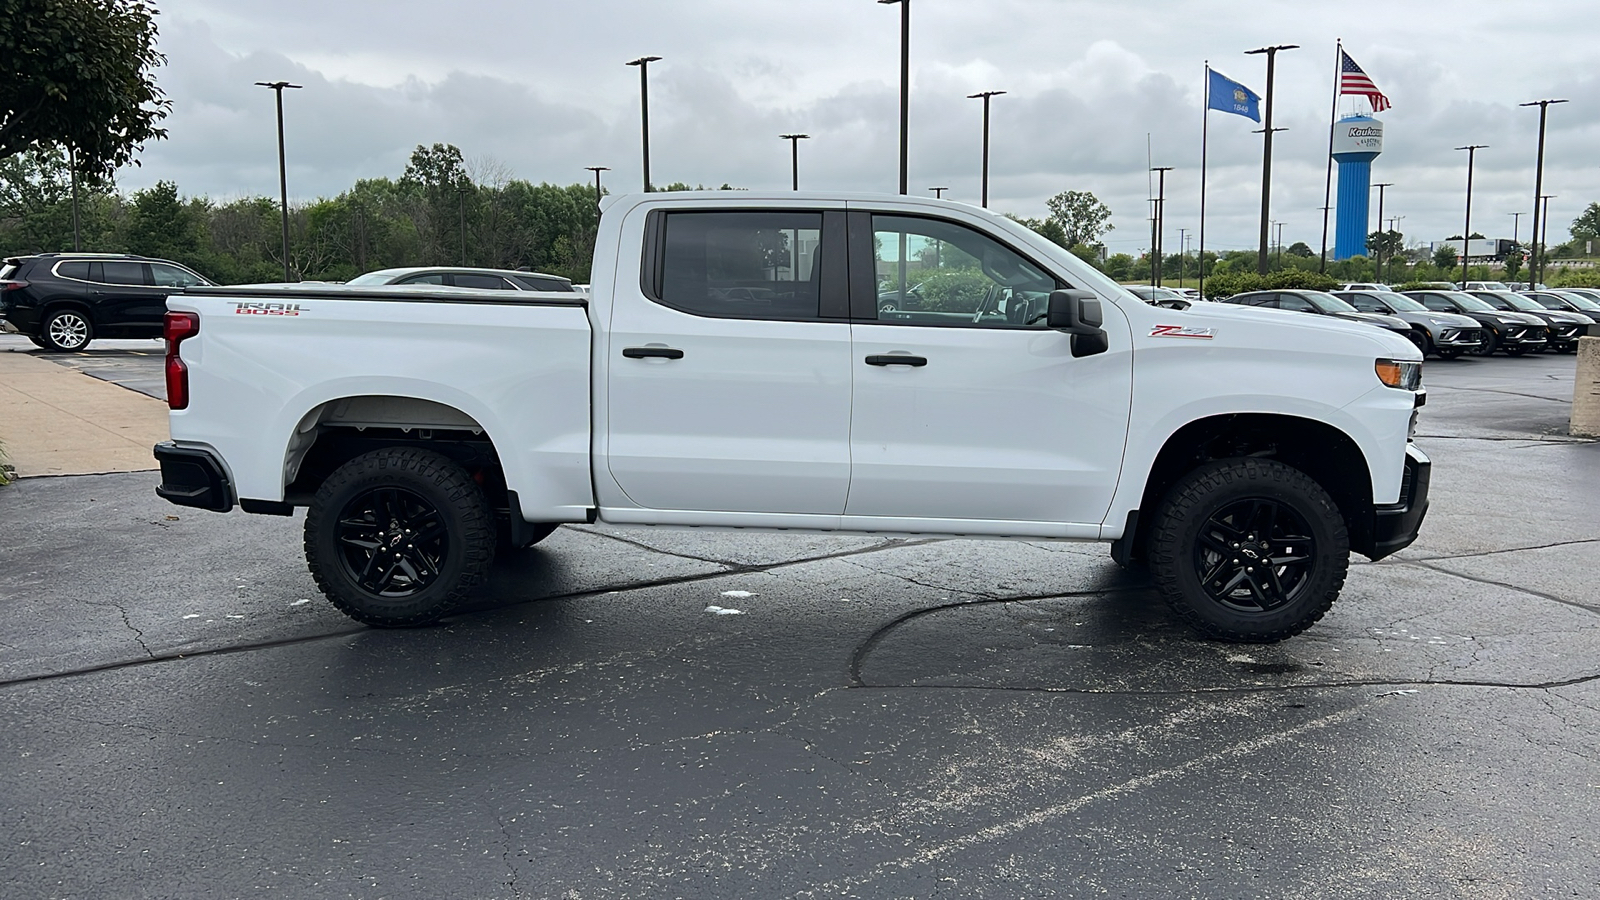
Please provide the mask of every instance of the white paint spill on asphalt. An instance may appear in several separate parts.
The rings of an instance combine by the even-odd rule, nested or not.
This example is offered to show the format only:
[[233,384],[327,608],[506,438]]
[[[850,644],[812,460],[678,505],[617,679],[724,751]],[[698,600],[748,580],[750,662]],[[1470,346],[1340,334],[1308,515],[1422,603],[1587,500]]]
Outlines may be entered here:
[[307,604],[311,602],[309,599],[299,599],[290,603],[290,607],[299,606]]
[[743,599],[755,596],[752,592],[741,590],[729,590],[721,592],[721,596],[737,599]]
[[187,614],[181,617],[183,620],[199,618],[201,614]]
[[722,607],[715,605],[710,605],[705,608],[705,612],[721,616],[724,615],[740,615],[744,614],[742,610]]

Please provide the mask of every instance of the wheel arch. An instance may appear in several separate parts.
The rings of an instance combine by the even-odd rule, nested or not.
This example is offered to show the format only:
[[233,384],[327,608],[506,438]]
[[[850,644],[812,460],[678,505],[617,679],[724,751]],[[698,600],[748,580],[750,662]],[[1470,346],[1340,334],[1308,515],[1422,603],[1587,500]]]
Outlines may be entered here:
[[1268,413],[1234,413],[1208,416],[1185,424],[1168,437],[1154,459],[1137,506],[1129,514],[1129,529],[1114,543],[1113,554],[1120,563],[1142,558],[1154,512],[1169,490],[1184,474],[1205,463],[1218,459],[1260,457],[1276,459],[1305,473],[1325,489],[1336,503],[1349,531],[1351,549],[1368,553],[1374,540],[1369,512],[1373,509],[1372,476],[1367,460],[1356,440],[1333,425],[1306,417]]

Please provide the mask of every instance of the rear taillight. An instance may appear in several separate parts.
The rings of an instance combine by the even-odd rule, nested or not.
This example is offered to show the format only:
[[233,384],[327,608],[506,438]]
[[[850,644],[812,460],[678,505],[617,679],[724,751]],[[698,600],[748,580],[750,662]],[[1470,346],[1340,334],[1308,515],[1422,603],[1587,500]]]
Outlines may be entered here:
[[164,337],[166,341],[165,376],[169,409],[182,410],[187,408],[189,401],[188,368],[178,352],[181,342],[198,334],[200,329],[200,321],[197,312],[168,312],[164,316]]
[[29,282],[21,280],[6,280],[0,282],[0,292],[5,292],[22,289],[29,286]]

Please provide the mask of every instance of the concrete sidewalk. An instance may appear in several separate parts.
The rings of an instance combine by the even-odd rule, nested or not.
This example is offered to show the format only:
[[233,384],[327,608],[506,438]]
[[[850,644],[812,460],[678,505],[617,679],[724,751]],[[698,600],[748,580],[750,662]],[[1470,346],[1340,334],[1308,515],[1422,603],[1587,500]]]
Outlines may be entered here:
[[160,401],[23,352],[0,352],[0,444],[18,476],[73,475],[149,470],[157,467],[151,453],[152,445],[169,437],[166,405]]

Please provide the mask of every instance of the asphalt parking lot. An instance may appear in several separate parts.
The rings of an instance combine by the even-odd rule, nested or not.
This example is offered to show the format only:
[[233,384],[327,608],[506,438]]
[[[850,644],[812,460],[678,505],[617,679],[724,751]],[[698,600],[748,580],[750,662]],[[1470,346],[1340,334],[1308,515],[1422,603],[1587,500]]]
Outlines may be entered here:
[[[499,563],[475,607],[429,629],[384,632],[354,625],[319,597],[301,559],[299,520],[181,510],[154,498],[155,473],[28,479],[0,491],[0,835],[0,885],[22,897],[653,897],[1600,897],[1600,446],[1563,437],[1574,378],[1572,356],[1430,362],[1419,445],[1434,458],[1433,506],[1419,543],[1386,562],[1354,564],[1343,598],[1311,632],[1276,646],[1203,643],[1174,624],[1144,580],[1120,571],[1098,545],[563,528],[540,546]],[[159,387],[159,357],[112,346],[69,364],[116,383]]]

